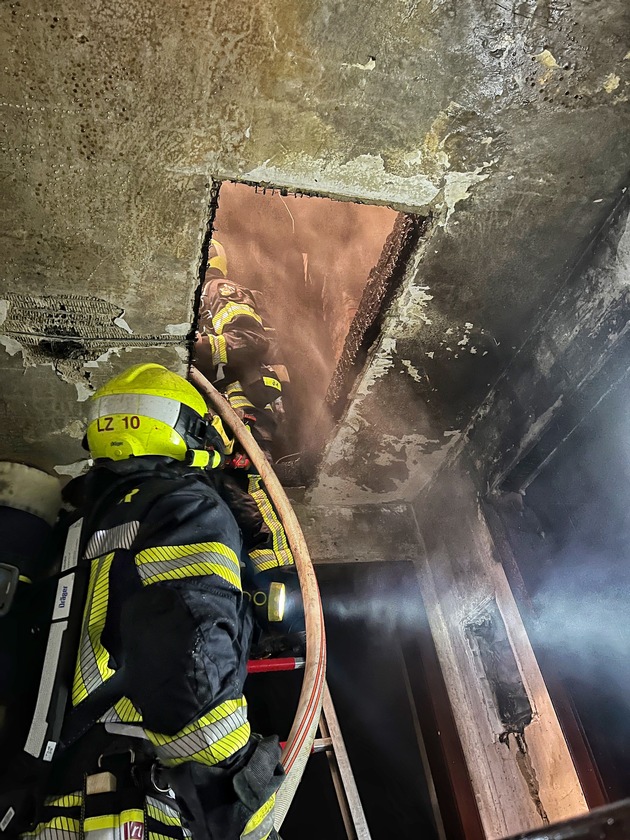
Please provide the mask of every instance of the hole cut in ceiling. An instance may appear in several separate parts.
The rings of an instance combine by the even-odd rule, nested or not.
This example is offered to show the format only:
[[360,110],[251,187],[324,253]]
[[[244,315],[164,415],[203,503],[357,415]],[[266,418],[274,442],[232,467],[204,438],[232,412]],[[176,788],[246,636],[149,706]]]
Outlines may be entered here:
[[327,198],[283,194],[279,191],[225,182],[220,187],[212,234],[226,249],[229,280],[260,292],[269,321],[276,331],[280,354],[292,380],[284,396],[286,419],[275,457],[290,460],[321,445],[321,425],[331,425],[325,406],[327,392],[343,353],[347,336],[359,309],[370,274],[379,261],[385,243],[399,214],[390,208],[335,201]]

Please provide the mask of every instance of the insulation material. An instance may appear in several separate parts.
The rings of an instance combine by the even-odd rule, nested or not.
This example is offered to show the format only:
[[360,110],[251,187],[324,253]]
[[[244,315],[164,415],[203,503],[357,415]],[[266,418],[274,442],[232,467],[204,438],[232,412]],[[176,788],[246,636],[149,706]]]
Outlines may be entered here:
[[115,345],[153,344],[159,346],[182,342],[181,336],[168,333],[160,335],[136,335],[125,320],[123,309],[100,298],[74,295],[39,296],[31,295],[9,294],[2,302],[3,321],[1,325],[2,334],[10,341],[19,344],[26,364],[36,364],[54,360],[75,360],[83,363],[96,359]]

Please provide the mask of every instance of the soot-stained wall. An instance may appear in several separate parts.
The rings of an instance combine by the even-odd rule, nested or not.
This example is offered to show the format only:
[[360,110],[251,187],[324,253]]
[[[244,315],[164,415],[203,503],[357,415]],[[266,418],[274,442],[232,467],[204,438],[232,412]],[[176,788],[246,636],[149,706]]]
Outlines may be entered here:
[[574,271],[568,273],[554,298],[541,314],[536,326],[477,412],[470,426],[468,448],[486,481],[494,488],[509,474],[512,489],[518,489],[553,451],[626,371],[630,359],[627,334],[630,321],[630,226],[628,220],[630,204],[626,193],[588,246]]
[[627,408],[628,398],[630,295],[629,204],[624,196],[566,282],[477,417],[467,448],[476,461],[478,486],[487,492],[495,526],[506,535],[510,549],[503,555],[536,650],[567,733],[589,789],[589,795],[601,801],[627,796],[625,753],[628,675],[623,615],[627,613],[627,498],[630,491]]
[[[11,453],[14,429],[27,425],[45,432],[32,446],[32,456],[57,464],[81,457],[78,440],[65,429],[83,414],[75,385],[90,389],[119,364],[158,354],[182,370],[213,178],[261,182],[387,205],[433,217],[434,232],[410,274],[401,310],[385,333],[363,387],[382,416],[372,411],[360,387],[357,411],[347,414],[357,441],[345,429],[327,461],[326,492],[361,502],[382,494],[411,497],[429,477],[526,332],[554,284],[616,200],[628,168],[628,9],[624,0],[499,4],[489,0],[381,4],[272,1],[236,6],[227,2],[148,5],[138,0],[69,0],[62,10],[30,0],[3,3],[0,105],[5,119],[1,146],[3,295],[46,295],[57,316],[67,294],[123,313],[129,341],[112,326],[101,331],[107,350],[86,341],[70,365],[34,359],[21,332],[7,332],[14,355],[2,352],[2,390],[16,395],[3,406],[2,453]],[[77,318],[67,328],[47,327],[42,338],[76,338],[89,324]],[[357,467],[339,474],[344,457]]]
[[[531,632],[533,645],[527,657],[540,656],[547,714],[562,726],[570,742],[580,786],[591,804],[624,795],[624,753],[627,683],[622,615],[626,612],[624,558],[628,532],[625,499],[630,490],[626,454],[630,308],[629,304],[628,199],[624,195],[559,289],[504,376],[498,380],[453,457],[414,502],[428,557],[423,594],[428,604],[436,604],[434,636],[449,638],[449,645],[439,643],[445,671],[465,672],[472,652],[460,640],[465,627],[476,627],[495,603],[504,616],[507,581],[502,560],[516,593],[526,629],[510,594],[509,640],[515,651]],[[543,778],[536,755],[534,722],[544,720],[541,701],[528,683],[539,667],[526,668],[516,653],[533,714],[524,727],[528,756],[539,784]],[[469,694],[475,679],[463,689],[452,677],[451,697],[466,693],[466,700],[455,704],[460,714],[476,702],[498,704],[488,673],[479,680],[475,699]],[[544,806],[542,787],[527,785],[534,804]],[[497,550],[494,539],[503,540],[506,532],[511,550]],[[490,530],[484,514],[496,505],[500,517],[492,514]],[[507,736],[494,742],[498,750],[511,739]],[[510,677],[502,681],[514,700]],[[489,499],[485,509],[480,506],[481,495]],[[483,738],[481,725],[473,734]]]
[[418,576],[427,613],[486,837],[503,838],[529,827],[551,823],[584,812],[586,805],[584,794],[555,711],[511,589],[481,508],[471,466],[461,459],[440,474],[413,504],[422,547],[418,554]]

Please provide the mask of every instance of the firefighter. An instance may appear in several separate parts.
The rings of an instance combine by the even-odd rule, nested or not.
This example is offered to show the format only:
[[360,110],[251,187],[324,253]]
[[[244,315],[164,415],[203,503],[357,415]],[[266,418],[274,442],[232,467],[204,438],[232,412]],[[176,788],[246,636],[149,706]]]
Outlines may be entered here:
[[[273,460],[275,444],[283,418],[282,396],[283,384],[289,381],[286,368],[276,362],[275,332],[267,323],[258,293],[237,284],[228,278],[226,254],[221,244],[213,238],[209,252],[209,259],[202,293],[199,326],[193,363],[225,396],[247,426],[269,460]],[[252,468],[245,454],[236,452],[228,461],[224,473],[223,493],[242,530],[244,542],[255,571],[261,573],[277,569],[284,570],[290,578],[294,571],[294,559],[283,527],[258,474]]]
[[[112,829],[111,836],[139,839],[154,835],[201,840],[263,840],[277,836],[273,827],[274,794],[282,779],[277,738],[261,738],[251,733],[243,691],[252,621],[242,589],[240,565],[241,539],[236,522],[215,488],[211,467],[220,465],[222,444],[217,428],[206,419],[206,403],[190,383],[157,364],[141,364],[124,371],[95,393],[90,401],[87,444],[95,464],[86,475],[69,483],[65,496],[79,506],[72,523],[80,523],[77,569],[85,571],[85,594],[62,736],[45,769],[29,786],[34,795],[47,794],[34,804],[37,826],[26,831],[6,806],[0,812],[0,836],[19,829],[25,838],[89,837],[92,830]],[[2,791],[16,784],[16,763]]]
[[237,284],[227,278],[227,263],[224,250],[219,241],[212,239],[204,286],[202,291],[198,334],[196,339],[194,364],[228,399],[233,408],[241,415],[250,427],[255,438],[270,459],[273,455],[274,443],[283,415],[282,399],[283,383],[289,381],[285,366],[276,363],[278,354],[275,338],[275,331],[269,324],[265,314],[260,293]]

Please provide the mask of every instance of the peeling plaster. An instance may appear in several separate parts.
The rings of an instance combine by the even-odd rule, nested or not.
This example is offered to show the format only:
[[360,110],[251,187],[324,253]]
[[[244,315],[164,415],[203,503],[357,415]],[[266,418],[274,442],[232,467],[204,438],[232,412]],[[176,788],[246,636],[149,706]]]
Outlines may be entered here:
[[490,173],[482,174],[484,170],[497,162],[497,158],[483,164],[472,171],[468,172],[457,172],[447,173],[444,177],[444,184],[443,193],[447,212],[444,224],[446,226],[457,204],[469,197],[469,190],[476,184],[486,180],[490,175]]
[[190,332],[191,328],[191,323],[186,322],[178,324],[168,324],[165,329],[167,334],[171,335],[182,336],[186,336]]
[[610,94],[618,88],[620,84],[620,77],[614,73],[610,73],[604,81],[602,86],[603,90]]
[[0,335],[0,345],[2,345],[6,351],[10,356],[13,356],[20,352],[24,349],[20,343],[16,340],[6,335]]
[[384,376],[394,365],[394,355],[396,352],[396,339],[387,337],[383,337],[377,350],[365,374],[362,378],[356,391],[356,397],[358,398],[367,396],[376,382]]
[[72,478],[75,478],[88,470],[92,465],[93,461],[89,458],[68,464],[62,465],[55,465],[54,469],[59,475],[68,476]]
[[124,318],[124,309],[98,297],[73,295],[28,295],[12,294],[0,302],[0,323],[5,334],[0,334],[0,343],[9,355],[22,354],[24,367],[50,366],[62,381],[75,386],[79,403],[85,401],[95,391],[90,382],[90,373],[122,352],[142,348],[173,348],[184,365],[188,362],[188,353],[183,334],[178,330],[184,327],[187,335],[190,324],[169,325],[174,331],[159,335],[134,334]]
[[[444,332],[444,336],[452,337],[451,340],[457,339],[458,334],[462,336],[456,342],[458,348],[468,349],[470,353],[474,355],[478,353],[477,347],[473,346],[468,348],[471,338],[471,334],[474,324],[470,322],[465,322],[462,329],[459,325],[457,328],[449,327]],[[448,346],[445,340],[440,341],[440,345],[446,352],[453,353],[455,348]],[[459,353],[455,353],[455,358],[459,358]]]
[[416,367],[412,363],[410,360],[405,359],[401,359],[402,364],[408,372],[411,377],[415,381],[419,383],[423,383],[423,377]]
[[432,321],[426,313],[426,307],[429,302],[432,301],[434,296],[428,293],[429,287],[422,285],[417,285],[410,283],[402,292],[394,317],[399,332],[402,338],[407,333],[409,324],[415,322],[422,322],[427,325],[431,325]]
[[96,390],[86,381],[79,381],[74,383],[76,388],[77,394],[77,401],[82,402],[86,401]]
[[[133,334],[133,330],[129,326],[124,317],[120,316],[113,319],[113,323],[130,334]],[[124,310],[123,313],[124,315]]]
[[[323,190],[332,197],[357,198],[357,185],[361,183],[360,198],[365,201],[390,204],[418,211],[427,209],[439,194],[439,188],[432,180],[422,173],[404,177],[387,171],[381,154],[363,154],[345,162],[338,159],[323,163],[305,154],[297,154],[277,165],[270,165],[272,159],[245,173],[229,172],[220,174],[221,179],[241,180],[279,185],[291,189],[317,192]],[[319,172],[319,177],[315,178],[312,172]]]
[[369,71],[373,70],[376,66],[376,62],[374,57],[370,57],[365,64],[355,63],[342,63],[341,66],[343,67],[361,69],[359,70]]

